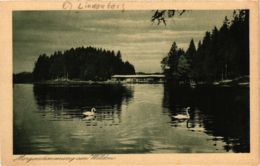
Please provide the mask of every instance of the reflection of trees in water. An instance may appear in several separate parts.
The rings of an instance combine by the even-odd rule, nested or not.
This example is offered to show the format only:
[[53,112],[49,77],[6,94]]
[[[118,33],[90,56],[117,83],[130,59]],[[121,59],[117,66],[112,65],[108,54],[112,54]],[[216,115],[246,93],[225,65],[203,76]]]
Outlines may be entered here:
[[[62,120],[71,119],[72,117],[77,118],[84,118],[82,114],[83,111],[89,110],[94,106],[97,110],[95,120],[99,121],[103,119],[109,120],[113,120],[115,116],[120,119],[120,114],[122,103],[125,102],[127,103],[131,99],[133,94],[132,90],[124,86],[118,84],[116,85],[94,85],[75,87],[58,87],[42,85],[34,85],[33,90],[36,102],[40,110],[42,110],[43,116],[52,116],[56,119],[62,118]],[[48,114],[48,109],[51,114]]]
[[[191,117],[187,125],[190,130],[195,131],[200,128],[201,131],[213,136],[215,141],[221,139],[227,144],[223,147],[227,151],[231,150],[235,152],[249,152],[249,88],[233,87],[199,87],[195,89],[185,88],[176,88],[169,86],[165,85],[164,90],[163,106],[170,109],[170,116],[177,114],[182,112],[182,108],[189,106],[191,107],[190,113]],[[172,120],[173,126],[177,127],[179,122],[173,119]]]

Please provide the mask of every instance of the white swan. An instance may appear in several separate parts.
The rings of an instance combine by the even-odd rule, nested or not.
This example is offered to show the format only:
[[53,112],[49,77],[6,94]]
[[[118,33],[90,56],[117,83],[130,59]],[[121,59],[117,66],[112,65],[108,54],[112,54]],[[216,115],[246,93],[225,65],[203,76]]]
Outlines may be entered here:
[[180,114],[175,116],[171,116],[176,119],[181,119],[179,120],[183,119],[181,120],[190,119],[190,116],[188,111],[190,110],[190,107],[187,107],[186,109],[185,107],[186,115]]
[[90,110],[92,111],[89,111],[83,112],[84,115],[89,116],[94,116],[94,115],[96,111],[96,109],[94,107]]
[[89,120],[91,120],[95,118],[95,116],[86,116],[82,119]]

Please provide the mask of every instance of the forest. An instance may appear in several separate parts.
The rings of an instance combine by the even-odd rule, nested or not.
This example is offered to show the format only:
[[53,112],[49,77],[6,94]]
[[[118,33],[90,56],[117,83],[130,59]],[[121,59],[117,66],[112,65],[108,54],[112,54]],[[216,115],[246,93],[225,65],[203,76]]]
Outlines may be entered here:
[[135,74],[135,70],[134,66],[127,61],[123,62],[120,51],[116,52],[112,51],[99,48],[99,49],[92,47],[80,47],[78,48],[72,48],[63,52],[58,51],[49,56],[45,54],[40,55],[35,63],[33,71],[33,77],[34,81],[40,81],[60,79],[65,79],[82,80],[103,81],[109,79],[112,75],[117,74],[125,74],[123,75],[131,74]]
[[211,82],[236,78],[249,75],[249,10],[236,10],[233,12],[233,16],[229,21],[227,17],[224,18],[223,24],[220,28],[214,27],[211,32],[206,32],[202,40],[198,42],[197,49],[193,39],[191,39],[188,49],[186,51],[181,48],[178,48],[177,43],[174,41],[167,56],[162,59],[161,63],[162,69],[167,79],[178,82],[182,81],[183,82],[195,81],[196,82]]

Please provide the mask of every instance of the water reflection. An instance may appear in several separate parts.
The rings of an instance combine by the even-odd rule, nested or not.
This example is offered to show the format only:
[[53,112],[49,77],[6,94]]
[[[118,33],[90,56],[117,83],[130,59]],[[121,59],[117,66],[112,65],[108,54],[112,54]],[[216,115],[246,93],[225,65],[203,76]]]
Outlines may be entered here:
[[[178,89],[160,84],[135,84],[133,85],[112,85],[84,87],[53,87],[26,85],[15,85],[14,89],[13,140],[14,154],[63,154],[124,153],[216,153],[229,151],[230,152],[249,152],[248,89],[224,88],[213,88],[213,87],[194,89]],[[189,120],[184,120],[174,119],[172,116],[179,114],[185,114],[184,108],[191,107]],[[94,106],[97,111],[93,117],[84,117],[83,112],[89,110]]]
[[[86,126],[96,126],[100,123],[104,123],[104,121],[110,122],[110,124],[101,124],[104,125],[118,125],[121,121],[120,113],[121,109],[123,103],[127,104],[131,100],[133,93],[131,87],[126,87],[118,84],[116,85],[95,85],[80,87],[57,87],[42,85],[34,85],[33,90],[35,99],[38,106],[38,109],[43,117],[52,121],[71,121],[75,118],[81,119],[86,121]],[[93,107],[95,107],[97,111],[95,116],[89,117],[85,116],[82,112],[89,111]]]
[[[226,142],[223,148],[227,151],[231,150],[235,152],[249,152],[249,92],[248,88],[234,87],[199,87],[195,89],[185,88],[178,87],[178,88],[167,85],[165,85],[164,89],[163,106],[170,109],[169,115],[171,118],[171,126],[174,127],[186,126],[187,130],[194,132],[203,132],[209,135],[213,135],[214,146],[217,146],[219,140]],[[185,114],[184,109],[182,109],[187,107],[191,107],[189,120],[179,120],[171,117],[177,114]]]

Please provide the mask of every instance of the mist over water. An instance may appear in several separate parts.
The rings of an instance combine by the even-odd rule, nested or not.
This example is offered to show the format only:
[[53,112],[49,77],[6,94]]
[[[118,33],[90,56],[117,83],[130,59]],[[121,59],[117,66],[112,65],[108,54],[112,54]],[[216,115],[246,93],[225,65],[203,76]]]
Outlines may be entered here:
[[[197,152],[201,153],[216,152],[249,152],[249,88],[225,87],[207,87],[191,89],[189,88],[175,88],[169,85],[157,84],[97,85],[74,87],[54,87],[19,84],[14,84],[14,143],[14,154],[62,154],[125,153],[193,153]],[[185,114],[184,108],[191,107],[189,120],[176,120],[172,116],[180,114]],[[95,107],[97,111],[93,117],[89,117],[82,115],[86,111],[90,111],[91,107]]]

